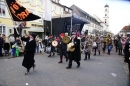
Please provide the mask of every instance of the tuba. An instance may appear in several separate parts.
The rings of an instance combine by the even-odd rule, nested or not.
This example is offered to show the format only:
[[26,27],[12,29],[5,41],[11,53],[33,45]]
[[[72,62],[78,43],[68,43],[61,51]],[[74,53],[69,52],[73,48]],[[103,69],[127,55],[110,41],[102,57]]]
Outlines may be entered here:
[[68,36],[64,36],[62,40],[63,43],[68,44],[70,41],[70,37]]
[[67,49],[68,47],[68,51],[73,52],[74,52],[75,48],[72,48],[73,45],[74,47],[74,43],[70,42],[72,43],[69,43]]

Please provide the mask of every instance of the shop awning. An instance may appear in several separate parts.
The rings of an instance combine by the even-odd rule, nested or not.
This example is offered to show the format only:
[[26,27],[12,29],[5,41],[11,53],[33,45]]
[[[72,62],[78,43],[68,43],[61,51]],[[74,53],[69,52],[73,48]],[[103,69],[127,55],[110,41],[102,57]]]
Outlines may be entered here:
[[32,32],[44,32],[44,29],[42,28],[29,28],[31,29],[27,29],[27,31]]

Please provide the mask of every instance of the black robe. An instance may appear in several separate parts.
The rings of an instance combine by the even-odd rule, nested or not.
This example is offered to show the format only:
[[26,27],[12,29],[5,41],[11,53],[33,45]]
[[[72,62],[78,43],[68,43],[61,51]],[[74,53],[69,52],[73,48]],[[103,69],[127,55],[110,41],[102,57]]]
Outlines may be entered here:
[[128,63],[130,63],[130,39],[128,39],[125,46],[124,50],[125,56],[125,60],[124,61]]
[[22,66],[23,66],[28,69],[29,69],[33,66],[35,62],[34,58],[36,45],[36,41],[34,40],[33,40],[29,42],[29,38],[21,38],[21,40],[26,41],[25,51],[24,54],[25,52],[24,57],[22,64]]
[[[73,47],[75,48],[74,52],[70,52],[69,50],[68,54],[68,58],[69,60],[80,61],[81,59],[80,44],[80,38],[79,40],[76,36],[74,39],[74,46]],[[72,43],[72,40],[71,41]]]
[[67,54],[67,44],[63,43],[61,38],[58,42],[59,53],[61,57],[62,56],[64,55],[65,57]]

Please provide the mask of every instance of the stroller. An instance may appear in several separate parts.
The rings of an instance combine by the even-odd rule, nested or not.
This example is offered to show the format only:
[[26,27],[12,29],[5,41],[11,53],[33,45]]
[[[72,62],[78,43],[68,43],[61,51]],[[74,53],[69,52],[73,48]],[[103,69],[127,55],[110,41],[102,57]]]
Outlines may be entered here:
[[4,43],[3,50],[4,48],[4,55],[3,53],[4,56],[8,55],[8,56],[12,54],[8,51],[10,51],[10,44],[8,43]]

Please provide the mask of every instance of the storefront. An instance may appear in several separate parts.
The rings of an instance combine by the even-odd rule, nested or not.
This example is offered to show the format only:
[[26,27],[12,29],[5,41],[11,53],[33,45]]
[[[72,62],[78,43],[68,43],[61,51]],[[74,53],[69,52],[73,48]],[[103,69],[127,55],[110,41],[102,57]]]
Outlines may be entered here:
[[40,38],[43,38],[44,34],[44,30],[43,25],[38,24],[34,24],[32,23],[30,28],[28,29],[24,29],[24,31],[23,32],[28,34],[29,33],[36,33],[34,34],[39,35]]

